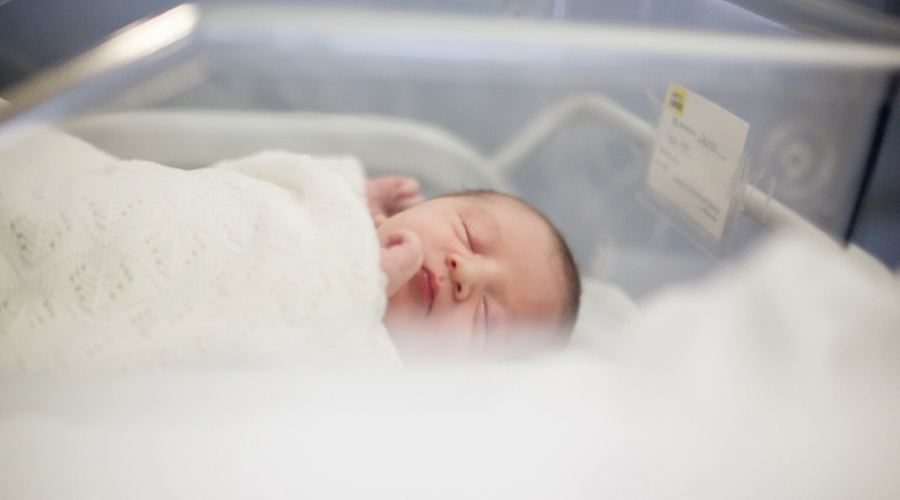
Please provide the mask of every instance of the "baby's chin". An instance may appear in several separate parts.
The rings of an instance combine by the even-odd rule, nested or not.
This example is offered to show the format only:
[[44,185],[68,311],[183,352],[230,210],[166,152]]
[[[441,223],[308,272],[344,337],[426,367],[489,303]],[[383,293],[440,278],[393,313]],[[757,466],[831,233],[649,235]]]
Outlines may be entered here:
[[552,343],[547,343],[553,336],[545,325],[522,325],[501,336],[506,339],[499,344],[487,345],[474,341],[470,324],[461,325],[436,310],[429,315],[427,309],[423,304],[415,278],[401,286],[388,300],[384,317],[384,323],[402,359],[409,363],[489,361],[527,357],[553,348]]
[[386,319],[385,324],[397,351],[404,362],[413,364],[455,362],[466,362],[479,359],[480,354],[475,346],[471,344],[471,332],[446,328],[438,324],[431,324],[430,318],[425,318],[420,321],[400,317],[399,321],[391,322]]

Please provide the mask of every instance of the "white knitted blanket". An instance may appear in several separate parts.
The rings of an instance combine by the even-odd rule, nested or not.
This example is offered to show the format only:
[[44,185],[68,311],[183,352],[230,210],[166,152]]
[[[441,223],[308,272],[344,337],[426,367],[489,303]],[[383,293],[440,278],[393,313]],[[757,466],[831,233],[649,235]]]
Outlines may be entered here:
[[110,370],[272,360],[332,365],[398,363],[397,355],[381,322],[385,305],[386,278],[380,270],[377,238],[364,201],[364,176],[355,159],[319,159],[283,152],[266,152],[195,171],[183,171],[148,162],[118,160],[75,138],[52,130],[0,154],[0,373]]

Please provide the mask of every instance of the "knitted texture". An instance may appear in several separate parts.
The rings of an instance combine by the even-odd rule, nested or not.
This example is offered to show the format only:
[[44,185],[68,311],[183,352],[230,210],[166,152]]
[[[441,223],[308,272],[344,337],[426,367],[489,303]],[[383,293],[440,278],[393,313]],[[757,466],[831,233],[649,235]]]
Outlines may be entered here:
[[327,365],[397,363],[397,356],[381,321],[384,311],[386,278],[380,270],[378,241],[359,186],[365,185],[360,164],[351,158],[322,160],[284,152],[265,152],[205,169],[185,172],[145,161],[119,161],[64,133],[48,132],[0,155],[0,372],[94,371],[279,360]]

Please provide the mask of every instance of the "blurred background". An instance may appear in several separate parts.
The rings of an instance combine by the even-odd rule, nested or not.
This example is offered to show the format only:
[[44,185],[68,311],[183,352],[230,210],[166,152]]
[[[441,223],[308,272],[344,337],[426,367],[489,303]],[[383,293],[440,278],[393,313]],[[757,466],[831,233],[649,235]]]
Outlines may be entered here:
[[[729,3],[744,14],[730,19],[722,16],[724,0],[713,0],[685,3],[674,0],[637,0],[630,2],[543,0],[296,0],[307,5],[348,6],[496,16],[513,16],[586,22],[602,22],[664,26],[682,29],[708,29],[711,24],[722,30],[742,31],[747,10],[772,22],[769,34],[777,35],[787,29],[813,36],[848,38],[894,44],[900,43],[900,0],[733,0]],[[0,0],[0,98],[5,90],[48,68],[67,60],[97,45],[114,32],[138,20],[159,14],[183,2],[175,0]],[[900,115],[900,104],[894,102],[879,161],[870,180],[858,221],[852,231],[851,239],[896,269],[900,264]],[[704,3],[715,3],[718,18],[711,23]],[[760,23],[755,23],[754,33],[760,33]]]

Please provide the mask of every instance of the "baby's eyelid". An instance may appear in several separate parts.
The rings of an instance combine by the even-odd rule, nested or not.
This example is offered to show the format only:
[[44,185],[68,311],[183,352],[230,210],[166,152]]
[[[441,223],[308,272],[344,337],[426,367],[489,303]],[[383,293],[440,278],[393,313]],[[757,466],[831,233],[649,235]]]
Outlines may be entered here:
[[474,251],[471,238],[468,227],[464,220],[461,219],[462,224],[464,231],[466,239],[466,243],[470,251]]

